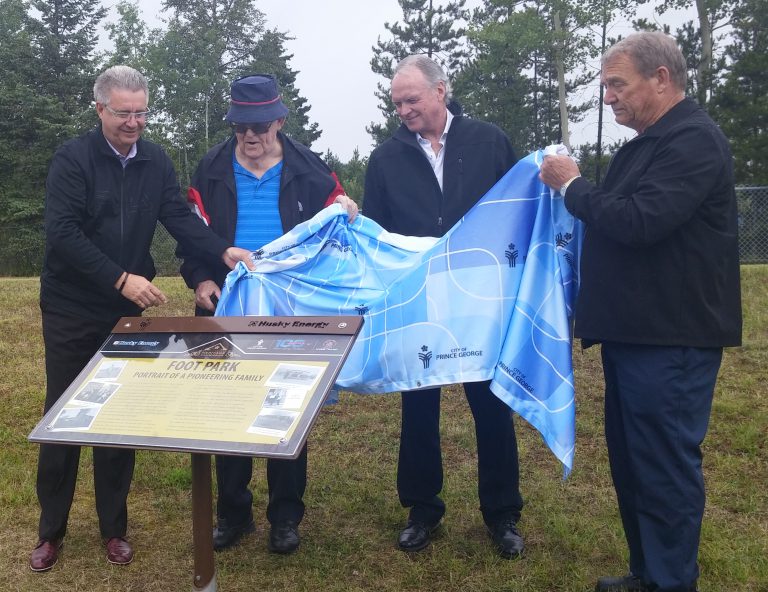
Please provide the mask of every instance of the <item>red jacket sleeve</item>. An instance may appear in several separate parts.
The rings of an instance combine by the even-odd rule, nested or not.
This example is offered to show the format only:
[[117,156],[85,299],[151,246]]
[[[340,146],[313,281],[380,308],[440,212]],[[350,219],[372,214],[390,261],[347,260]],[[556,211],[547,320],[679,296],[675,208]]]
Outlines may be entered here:
[[204,221],[207,226],[210,226],[210,218],[206,211],[202,202],[202,198],[199,192],[196,188],[189,186],[187,194],[187,200],[193,207],[195,213]]
[[336,197],[340,195],[344,195],[346,193],[341,184],[335,172],[331,172],[332,177],[336,181],[336,185],[329,195],[328,199],[326,200],[325,207],[333,204]]

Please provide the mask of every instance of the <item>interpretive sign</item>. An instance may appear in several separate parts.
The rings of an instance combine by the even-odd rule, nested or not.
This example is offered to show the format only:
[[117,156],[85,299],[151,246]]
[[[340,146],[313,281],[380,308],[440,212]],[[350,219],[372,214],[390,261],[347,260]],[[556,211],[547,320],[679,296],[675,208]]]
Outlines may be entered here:
[[96,355],[28,437],[33,442],[74,444],[290,458],[296,457],[362,325],[362,317],[218,317],[122,318]]

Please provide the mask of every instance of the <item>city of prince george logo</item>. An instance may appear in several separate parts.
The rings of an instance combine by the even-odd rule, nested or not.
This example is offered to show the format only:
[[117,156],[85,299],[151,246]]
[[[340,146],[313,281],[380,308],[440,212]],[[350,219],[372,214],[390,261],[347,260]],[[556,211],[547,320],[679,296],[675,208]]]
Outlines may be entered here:
[[474,350],[463,347],[452,348],[447,352],[434,354],[427,345],[422,345],[418,354],[418,358],[422,363],[425,370],[429,368],[432,360],[439,361],[456,359],[470,357],[479,357],[483,355],[483,350]]

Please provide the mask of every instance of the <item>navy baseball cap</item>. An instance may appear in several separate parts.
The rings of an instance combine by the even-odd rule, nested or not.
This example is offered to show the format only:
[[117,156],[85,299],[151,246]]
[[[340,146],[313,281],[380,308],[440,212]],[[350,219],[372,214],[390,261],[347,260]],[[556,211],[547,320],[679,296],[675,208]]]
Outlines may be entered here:
[[277,81],[273,76],[265,74],[256,74],[242,77],[234,81],[231,85],[231,98],[230,107],[225,117],[226,122],[237,123],[255,123],[268,122],[284,118],[288,115],[288,109],[282,101],[278,89]]

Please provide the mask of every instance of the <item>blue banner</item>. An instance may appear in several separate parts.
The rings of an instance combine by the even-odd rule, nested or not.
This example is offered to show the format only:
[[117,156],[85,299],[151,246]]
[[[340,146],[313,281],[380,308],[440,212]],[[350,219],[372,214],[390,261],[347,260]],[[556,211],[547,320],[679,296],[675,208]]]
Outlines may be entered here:
[[539,431],[568,474],[572,468],[575,437],[571,328],[572,307],[578,287],[578,260],[584,229],[566,210],[561,197],[544,186],[537,177],[543,153],[539,150],[519,162],[442,238],[407,237],[386,232],[374,222],[361,215],[351,225],[340,205],[331,206],[256,253],[257,270],[250,272],[241,264],[228,275],[216,314],[223,316],[364,315],[364,326],[336,382],[339,386],[358,393],[382,393],[491,379],[491,390]]

